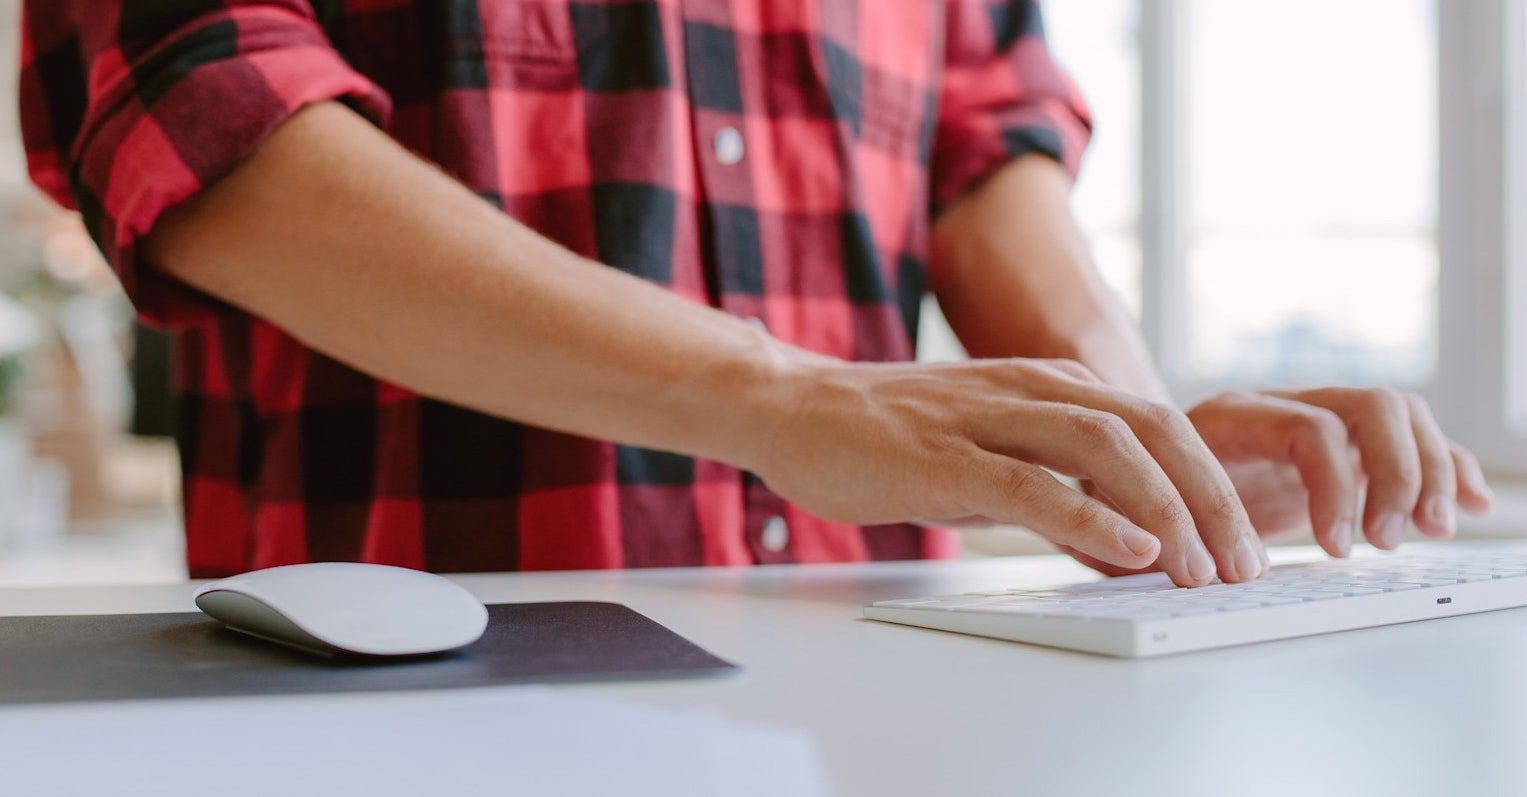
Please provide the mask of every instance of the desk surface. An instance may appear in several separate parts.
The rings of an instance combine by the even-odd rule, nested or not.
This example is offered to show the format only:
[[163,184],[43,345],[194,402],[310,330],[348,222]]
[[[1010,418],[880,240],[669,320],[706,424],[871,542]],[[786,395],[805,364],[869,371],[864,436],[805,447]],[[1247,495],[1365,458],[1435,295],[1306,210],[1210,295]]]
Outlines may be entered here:
[[[607,600],[627,604],[747,669],[740,677],[712,680],[556,687],[652,705],[716,709],[736,720],[806,729],[814,736],[836,792],[843,795],[1126,794],[1527,794],[1527,608],[1141,661],[1119,660],[861,620],[860,606],[872,600],[1083,580],[1091,573],[1059,556],[960,562],[459,576],[458,580],[485,601]],[[106,613],[190,610],[194,585],[0,590],[0,614]],[[1309,549],[1280,557],[1309,558]]]

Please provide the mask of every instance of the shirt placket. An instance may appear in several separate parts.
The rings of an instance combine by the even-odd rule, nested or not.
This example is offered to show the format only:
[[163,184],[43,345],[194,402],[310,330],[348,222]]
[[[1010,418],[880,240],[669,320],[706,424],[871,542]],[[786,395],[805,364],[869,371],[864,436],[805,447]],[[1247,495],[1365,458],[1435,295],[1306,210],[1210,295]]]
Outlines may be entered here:
[[738,57],[737,34],[730,25],[730,0],[684,0],[684,41],[691,128],[702,211],[709,232],[705,256],[716,287],[720,307],[740,317],[763,319],[761,249],[749,150],[757,143],[749,140],[744,94],[745,70]]
[[[740,62],[736,31],[730,25],[730,0],[683,0],[684,43],[692,141],[695,154],[700,210],[709,233],[701,244],[720,308],[768,331],[759,220],[748,149],[764,144],[750,140],[745,81],[751,78],[747,66]],[[795,561],[785,503],[752,474],[742,474],[743,537],[756,562],[770,563]]]

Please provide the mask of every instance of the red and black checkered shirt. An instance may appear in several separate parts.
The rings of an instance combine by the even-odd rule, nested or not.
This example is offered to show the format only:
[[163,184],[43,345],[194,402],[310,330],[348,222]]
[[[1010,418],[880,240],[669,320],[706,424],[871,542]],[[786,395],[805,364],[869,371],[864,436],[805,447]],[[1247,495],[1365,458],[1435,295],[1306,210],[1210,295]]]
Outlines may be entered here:
[[143,317],[174,331],[189,570],[202,577],[306,560],[360,560],[448,571],[710,565],[935,557],[955,550],[948,533],[907,526],[857,527],[814,519],[771,493],[757,478],[727,465],[545,431],[420,397],[315,353],[282,330],[194,291],[145,263],[138,245],[160,216],[226,174],[304,104],[338,99],[514,217],[572,250],[766,326],[778,339],[852,361],[910,359],[933,213],[1014,156],[1041,152],[1075,169],[1089,130],[1084,104],[1046,51],[1038,8],[1027,0],[32,0],[24,8],[21,113],[31,175],[57,201],[77,209]]

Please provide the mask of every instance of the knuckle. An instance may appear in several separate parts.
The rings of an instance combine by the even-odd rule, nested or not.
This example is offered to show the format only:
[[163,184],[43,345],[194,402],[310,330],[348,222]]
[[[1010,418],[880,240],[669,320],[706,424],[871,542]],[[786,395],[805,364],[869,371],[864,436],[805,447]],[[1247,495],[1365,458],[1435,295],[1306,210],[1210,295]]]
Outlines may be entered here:
[[1243,505],[1238,495],[1232,491],[1223,491],[1216,494],[1206,510],[1209,521],[1217,525],[1227,526],[1239,519],[1243,511]]
[[1042,489],[1049,476],[1043,469],[1036,466],[1025,464],[1019,464],[1012,469],[1008,476],[1002,483],[1009,499],[1017,504],[1030,503]]
[[1445,445],[1437,442],[1427,437],[1418,436],[1417,442],[1421,469],[1425,472],[1431,474],[1434,479],[1440,480],[1453,478],[1456,472],[1456,463]]
[[979,448],[971,440],[962,427],[946,419],[929,419],[922,433],[916,436],[917,442],[922,450],[936,460],[958,461],[968,457]]
[[1402,399],[1412,418],[1423,421],[1434,423],[1433,415],[1429,404],[1424,397],[1414,392],[1408,391],[1401,394]]
[[1024,358],[1009,358],[993,361],[992,365],[1007,373],[1022,375],[1032,375],[1046,373],[1049,369],[1045,367],[1045,361],[1040,361]]
[[1017,358],[987,361],[977,366],[979,372],[990,385],[1005,390],[1015,390],[1025,393],[1037,387],[1043,387],[1060,379],[1054,370],[1034,360]]
[[1197,435],[1197,431],[1188,416],[1173,406],[1161,403],[1149,402],[1142,407],[1140,413],[1146,424],[1156,429],[1170,440],[1179,441],[1193,438]]
[[1077,536],[1085,536],[1096,533],[1107,526],[1109,519],[1103,507],[1095,502],[1087,501],[1076,504],[1068,513],[1066,520],[1066,528],[1073,534]]
[[1363,402],[1369,411],[1379,415],[1405,418],[1409,412],[1409,402],[1403,393],[1392,388],[1380,387],[1364,391]]
[[1254,395],[1244,390],[1234,389],[1228,389],[1215,394],[1205,403],[1231,405],[1243,405],[1249,403],[1255,399]]
[[1250,409],[1256,408],[1263,400],[1243,390],[1230,389],[1216,393],[1192,406],[1186,413],[1187,417],[1206,423],[1222,423],[1233,420]]
[[1410,497],[1419,494],[1424,480],[1423,472],[1418,462],[1407,460],[1394,461],[1386,475],[1397,493]]
[[1176,494],[1163,494],[1157,497],[1155,515],[1162,528],[1180,531],[1193,528],[1193,519],[1186,507]]
[[1116,452],[1127,448],[1132,437],[1132,432],[1123,419],[1109,413],[1093,410],[1078,410],[1070,414],[1069,422],[1075,434],[1094,450]]
[[1087,366],[1076,360],[1058,358],[1045,360],[1044,363],[1051,368],[1073,378],[1085,381],[1094,381],[1096,378],[1094,374]]
[[1419,460],[1399,457],[1392,457],[1372,466],[1372,476],[1369,486],[1369,491],[1379,503],[1403,509],[1400,505],[1413,503],[1419,496],[1424,483],[1424,474]]
[[1310,407],[1302,411],[1287,415],[1291,433],[1298,437],[1308,439],[1319,439],[1344,444],[1347,438],[1347,428],[1341,418],[1332,411],[1316,407]]

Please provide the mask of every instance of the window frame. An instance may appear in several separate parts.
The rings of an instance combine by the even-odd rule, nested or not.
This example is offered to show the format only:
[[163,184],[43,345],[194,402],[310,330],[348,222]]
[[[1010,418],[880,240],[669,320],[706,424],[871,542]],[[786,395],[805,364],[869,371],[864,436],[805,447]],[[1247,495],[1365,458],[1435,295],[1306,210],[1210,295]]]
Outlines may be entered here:
[[1140,287],[1141,327],[1148,349],[1171,392],[1181,402],[1201,394],[1202,388],[1186,384],[1182,377],[1188,373],[1185,320],[1188,295],[1186,276],[1186,212],[1188,205],[1182,108],[1185,89],[1179,54],[1186,37],[1185,16],[1177,0],[1138,0],[1140,79],[1139,238],[1141,261]]
[[1527,429],[1512,420],[1511,408],[1527,399],[1527,352],[1520,347],[1527,329],[1527,229],[1527,139],[1527,61],[1521,53],[1527,42],[1527,1],[1498,0],[1478,3],[1437,3],[1439,46],[1439,306],[1438,363],[1436,381],[1425,391],[1442,423],[1459,442],[1474,451],[1492,476],[1527,477]]

